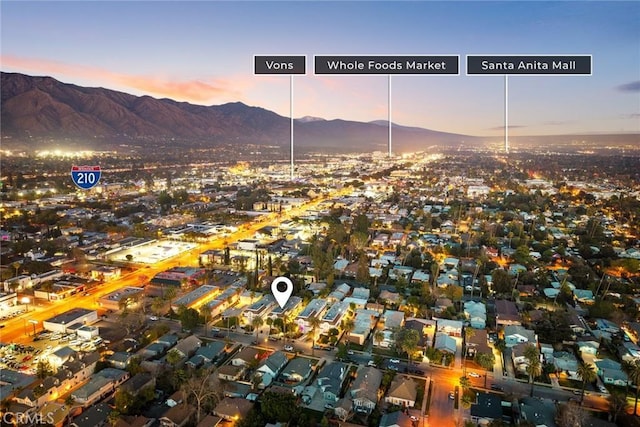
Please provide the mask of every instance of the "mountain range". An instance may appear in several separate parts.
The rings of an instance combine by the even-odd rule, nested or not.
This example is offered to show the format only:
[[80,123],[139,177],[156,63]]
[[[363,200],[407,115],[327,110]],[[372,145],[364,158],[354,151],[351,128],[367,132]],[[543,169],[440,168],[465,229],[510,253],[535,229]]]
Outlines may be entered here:
[[[36,138],[83,138],[120,143],[133,139],[145,139],[149,145],[155,140],[177,140],[184,145],[194,144],[200,146],[204,143],[249,143],[285,146],[289,144],[290,119],[263,108],[250,106],[237,102],[220,105],[204,106],[167,99],[158,99],[148,96],[137,96],[103,88],[90,88],[64,83],[50,77],[37,77],[16,73],[1,72],[1,137],[18,141]],[[328,120],[308,116],[294,121],[294,141],[298,146],[324,148],[338,147],[359,150],[386,150],[388,138],[387,121],[363,122],[343,120]],[[423,149],[429,146],[453,146],[482,142],[481,138],[392,124],[393,148],[404,149]]]

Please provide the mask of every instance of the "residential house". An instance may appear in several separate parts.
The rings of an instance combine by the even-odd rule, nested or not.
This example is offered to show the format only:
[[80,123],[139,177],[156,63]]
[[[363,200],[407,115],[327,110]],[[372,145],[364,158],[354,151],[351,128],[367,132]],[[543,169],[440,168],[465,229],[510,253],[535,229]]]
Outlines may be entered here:
[[622,370],[622,364],[607,358],[595,362],[598,374],[601,378],[604,384],[609,384],[624,387],[629,383],[628,375]]
[[327,333],[331,329],[339,329],[341,325],[342,320],[347,314],[349,309],[349,305],[343,301],[338,301],[331,306],[325,313],[321,320],[319,327],[320,333]]
[[194,421],[196,416],[197,411],[195,407],[187,403],[183,402],[171,407],[160,417],[159,422],[160,427],[184,427]]
[[358,309],[355,314],[354,321],[355,326],[349,337],[350,341],[360,345],[364,344],[365,341],[377,323],[379,312],[375,310],[363,309]]
[[379,427],[415,427],[414,421],[412,419],[410,415],[408,415],[403,411],[396,411],[394,412],[386,413],[381,416]]
[[442,332],[438,332],[435,336],[434,348],[442,352],[456,355],[456,340],[450,336]]
[[155,342],[158,343],[163,344],[166,348],[170,348],[176,345],[179,339],[178,335],[172,334],[166,334],[156,339]]
[[529,423],[538,427],[556,427],[556,406],[553,401],[542,399],[535,397],[526,397],[519,399],[518,403],[520,416],[521,419]]
[[437,319],[437,332],[443,333],[453,337],[462,337],[463,321],[445,319]]
[[500,396],[496,394],[484,392],[476,392],[476,402],[471,405],[470,412],[471,420],[476,423],[484,425],[494,420],[502,420],[502,400]]
[[116,352],[107,358],[107,360],[111,366],[115,368],[125,370],[129,365],[131,361],[135,356],[130,353],[126,352]]
[[576,346],[579,354],[589,354],[594,356],[597,354],[600,344],[600,342],[596,340],[592,337],[582,337],[576,341]]
[[253,347],[245,347],[239,352],[231,359],[231,364],[235,366],[246,366],[254,363],[256,364],[266,355],[264,351]]
[[73,359],[77,352],[68,346],[64,346],[52,352],[48,357],[48,361],[54,369],[56,369],[61,366],[70,359]]
[[286,383],[299,383],[303,381],[308,378],[311,374],[313,366],[313,362],[309,359],[302,357],[296,357],[289,362],[282,372],[281,376]]
[[526,373],[526,368],[529,364],[528,360],[525,356],[525,352],[526,348],[531,344],[527,343],[518,343],[511,348],[512,361],[517,370],[522,373]]
[[473,332],[467,337],[465,337],[465,343],[467,355],[474,357],[479,353],[491,354],[492,351],[488,344],[488,334],[486,329],[476,329],[472,328]]
[[120,386],[120,389],[124,390],[128,392],[134,396],[136,396],[142,391],[150,388],[155,389],[156,381],[155,377],[150,374],[146,372],[142,372],[137,374],[130,378]]
[[632,342],[624,342],[618,346],[618,354],[622,361],[633,362],[640,359],[640,347],[636,344]]
[[382,372],[375,368],[371,367],[363,367],[358,370],[356,379],[353,382],[349,390],[349,395],[353,402],[353,407],[357,412],[361,412],[369,414],[376,406],[380,396],[380,392],[379,390],[382,379]]
[[40,408],[47,402],[55,399],[58,395],[59,380],[53,376],[49,376],[30,385],[30,386],[20,390],[13,400],[18,403],[34,408]]
[[512,347],[517,344],[524,343],[529,343],[537,347],[538,342],[537,337],[534,330],[529,330],[519,325],[507,325],[504,329],[504,340],[507,347]]
[[516,305],[513,301],[503,300],[496,300],[495,304],[496,314],[496,324],[499,326],[517,325],[521,325],[521,317]]
[[563,351],[553,352],[553,362],[557,372],[563,373],[567,375],[570,379],[579,380],[577,373],[577,371],[579,364],[575,356],[571,353]]
[[100,427],[108,425],[108,419],[109,415],[112,411],[111,407],[106,403],[99,403],[94,405],[85,411],[79,416],[73,419],[70,424],[71,427]]
[[415,382],[411,377],[398,375],[394,379],[389,388],[389,390],[385,398],[386,402],[405,408],[415,406],[417,393],[417,386]]
[[347,376],[348,369],[347,365],[341,362],[331,362],[323,367],[316,379],[317,388],[322,391],[324,400],[328,402],[334,403],[338,401],[341,390]]
[[240,379],[246,369],[246,365],[227,365],[225,364],[217,369],[217,373],[219,378],[226,381],[236,381]]
[[196,368],[206,364],[210,364],[222,359],[226,353],[227,345],[221,341],[211,341],[197,349],[195,353],[186,363],[189,367]]
[[240,398],[231,398],[227,397],[218,403],[214,410],[214,414],[223,419],[234,423],[238,420],[245,418],[253,407],[254,403],[246,399]]
[[295,320],[295,322],[299,327],[304,334],[312,330],[308,320],[314,317],[322,318],[327,307],[327,299],[321,299],[317,298],[310,301],[307,305],[298,315]]
[[384,322],[384,328],[388,330],[392,330],[403,327],[404,323],[404,312],[400,311],[390,310],[386,310],[380,319]]
[[92,375],[88,382],[72,392],[71,396],[75,399],[76,403],[86,407],[115,390],[121,384],[129,378],[129,373],[125,371],[114,368],[106,368]]
[[281,351],[277,351],[268,356],[255,372],[261,375],[261,383],[258,388],[263,389],[270,385],[287,363],[289,358]]
[[479,302],[471,301],[466,301],[464,304],[464,314],[469,322],[471,327],[477,329],[484,329],[486,326],[487,315],[486,312],[486,307],[483,303]]
[[174,348],[174,350],[178,351],[181,356],[184,359],[188,358],[196,352],[198,348],[202,345],[202,341],[194,335],[189,335],[189,336],[177,342]]

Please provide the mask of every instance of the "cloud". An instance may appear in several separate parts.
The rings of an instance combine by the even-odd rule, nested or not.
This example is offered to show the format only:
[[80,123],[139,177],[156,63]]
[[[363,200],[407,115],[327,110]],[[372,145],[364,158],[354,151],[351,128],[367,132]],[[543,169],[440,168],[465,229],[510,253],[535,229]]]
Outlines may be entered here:
[[572,121],[555,121],[551,120],[553,121],[546,121],[542,123],[543,125],[552,126],[560,126],[572,123]]
[[2,55],[0,59],[3,68],[9,67],[13,69],[23,70],[28,73],[44,73],[48,75],[58,75],[100,82],[100,84],[122,86],[158,96],[171,98],[176,100],[202,103],[218,99],[240,98],[242,94],[239,88],[245,88],[251,83],[247,81],[235,80],[231,81],[219,78],[214,78],[202,80],[178,80],[165,77],[146,75],[133,75],[114,72],[96,67],[70,64],[57,61],[27,58],[10,55]]
[[617,90],[623,92],[640,92],[640,80],[638,80],[632,82],[620,85],[616,87]]
[[[508,128],[510,129],[514,129],[525,128],[528,126],[524,125],[509,125]],[[488,130],[498,131],[500,130],[504,130],[504,126],[495,126],[497,127],[488,128]]]

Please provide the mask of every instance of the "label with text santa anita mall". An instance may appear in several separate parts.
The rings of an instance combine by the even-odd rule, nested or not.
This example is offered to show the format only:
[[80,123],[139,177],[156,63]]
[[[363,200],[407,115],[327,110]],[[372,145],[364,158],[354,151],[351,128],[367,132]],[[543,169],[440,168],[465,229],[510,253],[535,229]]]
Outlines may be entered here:
[[487,55],[467,55],[467,75],[534,75],[538,76],[543,75],[581,75],[590,76],[592,73],[592,55],[503,55],[499,56]]
[[302,75],[306,74],[306,55],[254,55],[254,75]]
[[314,60],[314,74],[319,75],[459,75],[459,55],[391,55],[387,56],[369,55],[341,55],[321,56],[315,55]]

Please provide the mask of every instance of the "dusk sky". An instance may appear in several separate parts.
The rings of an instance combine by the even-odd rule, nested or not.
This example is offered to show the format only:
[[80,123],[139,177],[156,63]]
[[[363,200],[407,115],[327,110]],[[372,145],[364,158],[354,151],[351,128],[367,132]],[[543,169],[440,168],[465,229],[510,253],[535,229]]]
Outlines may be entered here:
[[392,79],[392,120],[399,124],[473,135],[502,135],[504,104],[504,77],[465,77],[465,54],[593,54],[593,75],[569,77],[509,77],[509,115],[512,135],[618,132],[640,132],[640,2],[372,2],[294,2],[125,2],[1,2],[1,71],[51,76],[65,83],[113,89],[135,94],[213,105],[239,101],[289,116],[289,78],[284,76],[253,76],[253,54],[307,54],[307,75],[294,77],[294,117],[311,116],[363,121],[387,119],[387,78],[383,76],[313,76],[313,54],[460,54],[461,76],[397,76]]

